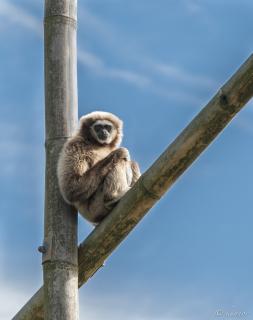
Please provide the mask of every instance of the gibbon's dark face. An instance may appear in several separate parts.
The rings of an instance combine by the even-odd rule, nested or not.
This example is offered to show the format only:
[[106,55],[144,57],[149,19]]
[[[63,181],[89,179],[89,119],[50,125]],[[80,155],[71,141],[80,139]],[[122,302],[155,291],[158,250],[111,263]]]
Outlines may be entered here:
[[117,131],[113,124],[113,123],[108,120],[96,120],[91,127],[91,131],[92,135],[99,143],[104,144],[109,144],[113,141],[116,136]]

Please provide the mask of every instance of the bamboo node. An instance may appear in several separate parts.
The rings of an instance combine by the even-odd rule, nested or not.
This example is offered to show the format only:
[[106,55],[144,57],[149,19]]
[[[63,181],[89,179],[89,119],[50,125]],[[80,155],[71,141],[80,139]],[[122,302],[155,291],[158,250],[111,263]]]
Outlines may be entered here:
[[158,195],[147,188],[144,183],[143,178],[139,183],[141,188],[142,188],[146,195],[150,197],[152,199],[157,201],[158,200],[162,197]]

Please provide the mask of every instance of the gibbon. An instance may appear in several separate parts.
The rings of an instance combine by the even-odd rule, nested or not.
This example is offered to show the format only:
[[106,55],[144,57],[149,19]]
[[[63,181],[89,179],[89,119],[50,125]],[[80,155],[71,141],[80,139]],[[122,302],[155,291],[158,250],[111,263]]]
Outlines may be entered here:
[[122,139],[122,132],[123,122],[116,116],[107,112],[97,111],[88,114],[80,118],[78,132],[65,143],[59,157],[57,171],[59,185],[60,191],[65,201],[75,207],[79,212],[83,216],[89,221],[94,224],[98,224],[112,209],[125,193],[130,189],[140,176],[140,170],[137,162],[131,161],[129,153],[126,148],[119,147]]

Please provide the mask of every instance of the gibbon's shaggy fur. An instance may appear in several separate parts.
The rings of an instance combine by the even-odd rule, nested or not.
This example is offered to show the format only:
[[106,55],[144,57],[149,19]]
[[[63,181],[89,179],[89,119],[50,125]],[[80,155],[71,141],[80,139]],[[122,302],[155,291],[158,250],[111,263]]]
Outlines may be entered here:
[[123,123],[118,117],[110,113],[97,111],[86,115],[80,118],[79,128],[76,134],[65,143],[59,157],[57,174],[61,193],[66,202],[75,206],[78,211],[89,221],[95,224],[99,223],[112,209],[124,194],[130,189],[140,176],[140,172],[138,164],[130,159],[129,151],[125,148],[119,148],[122,138],[122,131]]

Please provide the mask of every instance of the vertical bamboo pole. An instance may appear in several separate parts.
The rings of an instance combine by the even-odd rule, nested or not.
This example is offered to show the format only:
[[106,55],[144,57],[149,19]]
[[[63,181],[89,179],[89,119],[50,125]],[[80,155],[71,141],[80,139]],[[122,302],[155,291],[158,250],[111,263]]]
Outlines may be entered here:
[[45,0],[44,36],[45,54],[45,84],[46,142],[45,204],[44,240],[43,255],[44,295],[44,320],[78,320],[78,278],[77,255],[77,214],[74,209],[64,202],[59,192],[56,173],[58,156],[63,144],[68,137],[72,135],[77,123],[77,73],[76,44],[76,22],[77,0]]

